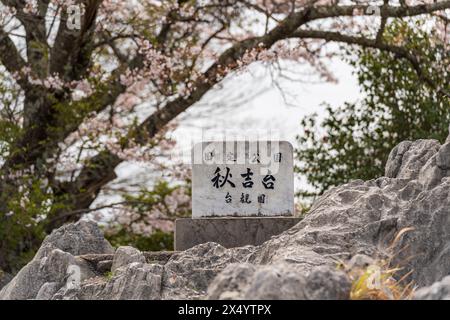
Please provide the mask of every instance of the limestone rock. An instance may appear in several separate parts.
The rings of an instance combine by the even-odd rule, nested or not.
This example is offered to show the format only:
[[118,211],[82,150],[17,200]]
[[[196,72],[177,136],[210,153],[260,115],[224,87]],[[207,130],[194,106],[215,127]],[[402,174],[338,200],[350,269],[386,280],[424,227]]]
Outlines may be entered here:
[[231,264],[221,273],[214,280],[209,287],[208,294],[208,299],[233,299],[266,300],[281,299],[286,300],[291,299],[314,300],[339,300],[348,299],[350,290],[351,284],[348,278],[344,273],[328,267],[318,267],[314,269],[307,276],[296,269],[295,265],[284,263],[272,265],[260,266],[256,266],[252,264],[245,263],[243,264]]
[[[202,244],[185,251],[162,255],[145,253],[129,247],[122,247],[114,254],[98,228],[92,223],[82,222],[65,226],[53,232],[45,241],[33,260],[19,272],[13,280],[0,291],[0,299],[185,299],[242,299],[345,299],[349,297],[350,284],[344,273],[336,269],[337,264],[344,261],[359,267],[372,263],[372,258],[391,258],[393,265],[405,268],[398,276],[411,272],[407,279],[420,287],[432,286],[418,291],[416,298],[444,298],[448,296],[448,278],[435,284],[450,273],[450,141],[441,146],[436,140],[419,140],[412,142],[403,142],[392,151],[386,166],[386,176],[365,182],[358,180],[331,189],[316,201],[304,219],[294,227],[258,246],[250,246],[228,249],[213,243]],[[68,281],[67,268],[77,266],[80,271],[80,282],[75,285]],[[104,274],[109,267],[115,271],[111,274]]]
[[333,268],[321,267],[317,267],[310,273],[306,279],[306,283],[305,294],[308,300],[348,300],[351,288],[351,283],[346,274]]
[[385,173],[386,177],[404,179],[412,179],[417,178],[421,168],[424,166],[427,161],[439,151],[440,145],[438,141],[434,140],[419,140],[412,142],[408,141],[404,141],[394,148],[389,156],[386,166]]
[[422,288],[415,293],[414,299],[419,300],[450,300],[450,276],[446,276],[446,277],[430,286]]
[[114,255],[113,261],[112,264],[111,271],[114,272],[119,268],[130,264],[136,262],[140,263],[144,263],[147,261],[146,260],[143,254],[138,250],[132,247],[128,246],[122,246],[117,249]]
[[57,282],[47,282],[40,288],[37,294],[35,299],[38,300],[50,300],[57,292],[60,288],[60,284]]
[[111,271],[114,255],[112,254],[86,254],[88,255],[84,255],[78,256],[89,263],[92,269],[96,270],[97,272],[101,274],[105,274]]
[[117,269],[117,274],[110,279],[105,279],[105,277],[94,277],[85,282],[79,287],[68,288],[63,287],[51,298],[56,300],[67,299],[86,300],[99,299],[116,300],[120,299],[133,300],[148,300],[161,298],[161,284],[162,268],[158,265],[150,265],[137,262],[134,262],[121,268]]
[[50,244],[54,247],[73,255],[98,254],[114,253],[114,250],[107,240],[105,240],[103,233],[98,227],[97,224],[90,221],[82,220],[74,224],[65,225],[60,228],[53,231],[43,242],[42,247],[44,247],[48,244]]
[[[32,261],[19,271],[19,272],[0,292],[0,299],[23,299],[48,298],[50,290],[47,283],[57,283],[60,288],[71,284],[68,282],[72,280],[72,276],[79,277],[75,280],[80,282],[95,276],[95,272],[91,268],[88,262],[81,258],[74,255],[84,254],[89,252],[100,253],[107,253],[111,252],[112,248],[104,238],[102,233],[96,224],[92,222],[81,221],[74,224],[69,224],[55,231],[44,240],[41,247]],[[75,275],[71,275],[70,272],[75,272]],[[41,288],[45,285],[48,288]]]

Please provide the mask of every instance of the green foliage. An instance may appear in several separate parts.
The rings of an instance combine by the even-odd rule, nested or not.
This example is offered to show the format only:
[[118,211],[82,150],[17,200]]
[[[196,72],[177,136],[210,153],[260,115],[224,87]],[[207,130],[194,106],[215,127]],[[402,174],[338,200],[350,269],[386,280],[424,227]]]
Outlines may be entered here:
[[19,124],[16,120],[19,114],[16,108],[17,102],[19,99],[20,93],[18,88],[11,84],[12,80],[7,76],[5,74],[5,70],[0,67],[0,156],[7,155],[10,151],[10,146],[20,135],[22,130]]
[[187,216],[191,214],[190,208],[186,203],[182,203],[181,206],[177,206],[175,211],[168,202],[168,197],[172,196],[175,192],[180,191],[185,195],[190,197],[191,195],[190,181],[186,181],[185,184],[172,185],[166,180],[158,180],[152,189],[142,189],[138,195],[126,195],[125,198],[132,208],[142,215],[145,215],[155,209],[162,211],[167,217],[172,218]]
[[[301,164],[295,169],[297,173],[304,175],[315,190],[311,192],[301,191],[299,195],[305,198],[318,196],[331,187],[356,179],[368,180],[383,175],[385,163],[392,148],[403,140],[434,139],[444,142],[448,134],[448,126],[450,122],[450,100],[442,91],[449,92],[450,76],[449,52],[442,41],[421,30],[421,22],[413,27],[404,22],[394,22],[387,28],[385,36],[386,41],[410,49],[419,59],[423,74],[420,78],[411,63],[390,53],[376,50],[361,49],[353,51],[358,58],[351,63],[356,67],[359,84],[366,96],[360,103],[348,103],[337,109],[327,107],[325,118],[320,123],[316,114],[305,117],[301,122],[304,132],[296,138],[300,144],[295,156]],[[427,77],[433,82],[433,87],[423,78]]]
[[6,271],[11,272],[16,270],[21,267],[31,259],[34,254],[36,249],[45,236],[45,231],[41,222],[45,213],[49,211],[50,200],[52,196],[42,186],[40,179],[36,178],[31,175],[24,174],[21,178],[22,185],[18,188],[18,192],[15,193],[7,199],[7,211],[0,213],[0,249],[3,253],[1,258],[10,262]]
[[106,233],[106,237],[114,247],[125,246],[125,245],[132,246],[142,251],[154,251],[169,250],[173,250],[174,246],[174,236],[172,232],[164,232],[160,230],[155,230],[149,235],[142,235],[133,233],[128,231],[124,228],[117,232],[118,233],[110,234]]
[[137,248],[143,251],[173,250],[174,246],[173,243],[174,239],[173,230],[169,227],[167,223],[171,223],[178,217],[188,216],[191,214],[190,203],[190,180],[173,186],[166,180],[159,180],[150,190],[144,189],[136,195],[126,195],[125,198],[131,212],[127,213],[119,213],[116,217],[105,229],[105,237],[116,247],[125,245],[129,245]]

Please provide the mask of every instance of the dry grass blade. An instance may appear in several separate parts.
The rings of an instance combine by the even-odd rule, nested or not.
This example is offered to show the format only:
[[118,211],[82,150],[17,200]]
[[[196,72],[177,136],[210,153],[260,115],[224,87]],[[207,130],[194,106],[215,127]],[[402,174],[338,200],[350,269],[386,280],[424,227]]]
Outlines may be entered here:
[[389,249],[391,249],[396,246],[398,242],[399,242],[402,236],[406,233],[412,231],[416,230],[415,229],[414,227],[406,227],[408,228],[404,228],[398,232],[392,243],[389,247]]
[[392,266],[392,262],[396,255],[393,251],[401,239],[403,235],[416,229],[411,228],[404,228],[398,232],[388,249],[387,259],[375,259],[371,265],[361,267],[349,266],[341,262],[341,268],[345,269],[352,282],[352,286],[350,294],[350,299],[355,300],[400,300],[411,299],[414,292],[414,285],[412,281],[405,285],[401,284],[412,274],[412,270],[401,276],[399,280],[395,280],[395,276],[404,269],[396,265]]

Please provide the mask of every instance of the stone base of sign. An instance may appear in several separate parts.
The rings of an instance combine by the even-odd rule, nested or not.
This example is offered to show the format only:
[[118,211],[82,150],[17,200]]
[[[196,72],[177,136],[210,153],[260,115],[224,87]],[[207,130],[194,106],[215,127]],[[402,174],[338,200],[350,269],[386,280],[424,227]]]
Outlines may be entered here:
[[280,234],[300,222],[301,218],[287,217],[276,217],[234,218],[229,217],[225,218],[197,218],[193,219],[189,218],[177,219],[175,227],[175,250],[178,251],[186,250],[196,245],[208,242],[215,242],[227,248],[238,247],[248,245],[259,245],[268,240],[273,236]]

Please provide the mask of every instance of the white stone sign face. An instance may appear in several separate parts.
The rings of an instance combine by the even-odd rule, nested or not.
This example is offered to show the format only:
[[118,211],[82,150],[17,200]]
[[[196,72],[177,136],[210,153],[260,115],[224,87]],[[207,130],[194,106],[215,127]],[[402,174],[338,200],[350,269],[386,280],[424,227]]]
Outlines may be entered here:
[[224,141],[220,142],[204,142],[196,144],[193,148],[192,153],[192,214],[194,218],[233,216],[243,217],[254,216],[292,216],[294,212],[293,150],[292,146],[289,142],[283,141]]

